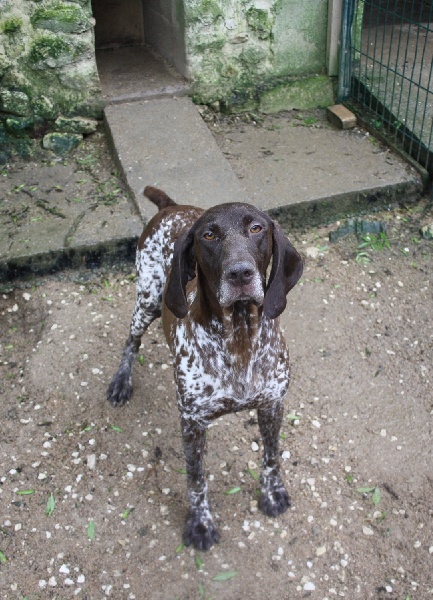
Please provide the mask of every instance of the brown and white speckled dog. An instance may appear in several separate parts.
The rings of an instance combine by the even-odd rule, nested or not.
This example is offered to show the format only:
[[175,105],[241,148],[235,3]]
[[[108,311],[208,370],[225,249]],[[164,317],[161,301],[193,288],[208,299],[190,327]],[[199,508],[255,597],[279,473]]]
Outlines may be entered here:
[[[194,207],[177,205],[163,191],[148,186],[144,193],[160,210],[144,229],[137,248],[137,298],[129,335],[119,368],[108,389],[108,400],[114,405],[123,405],[132,394],[131,370],[144,332],[153,320],[162,315],[165,334],[174,358],[174,370],[186,462],[189,506],[184,538],[185,543],[205,551],[220,539],[210,510],[203,466],[206,427],[214,419],[222,415],[247,409],[256,409],[264,448],[261,482],[260,508],[266,515],[277,516],[289,508],[290,500],[279,473],[278,442],[283,410],[283,402],[289,383],[288,351],[277,319],[286,306],[286,295],[299,280],[303,269],[302,260],[276,223],[255,207],[241,203],[227,203],[204,211]],[[265,276],[272,258],[272,265],[268,281]]]

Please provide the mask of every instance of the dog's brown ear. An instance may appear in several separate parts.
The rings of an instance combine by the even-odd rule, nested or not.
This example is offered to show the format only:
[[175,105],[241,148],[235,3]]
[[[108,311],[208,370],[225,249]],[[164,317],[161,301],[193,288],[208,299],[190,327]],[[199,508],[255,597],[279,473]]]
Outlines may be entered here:
[[186,296],[186,284],[195,277],[195,261],[193,249],[194,235],[194,230],[192,229],[183,234],[175,241],[171,272],[169,276],[165,294],[165,303],[169,310],[178,318],[184,318],[188,311],[188,306]]
[[271,271],[264,300],[264,312],[267,317],[272,318],[276,318],[282,313],[285,308],[287,303],[286,296],[290,290],[294,287],[302,275],[303,269],[303,261],[301,257],[286,237],[278,225],[273,222],[273,259]]

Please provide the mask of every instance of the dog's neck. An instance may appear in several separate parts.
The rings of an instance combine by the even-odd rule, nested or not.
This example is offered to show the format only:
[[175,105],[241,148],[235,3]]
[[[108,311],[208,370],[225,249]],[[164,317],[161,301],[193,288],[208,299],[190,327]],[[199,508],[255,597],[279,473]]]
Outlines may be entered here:
[[231,307],[223,308],[216,301],[212,303],[198,288],[196,298],[193,307],[194,320],[210,330],[217,329],[224,343],[227,354],[241,367],[246,367],[249,363],[256,343],[262,308],[251,302],[242,301],[236,302]]
[[237,359],[239,366],[247,366],[249,362],[256,343],[261,309],[251,302],[237,302],[230,307],[223,309],[223,317],[222,321],[223,329],[223,337],[226,343],[226,347],[229,354]]

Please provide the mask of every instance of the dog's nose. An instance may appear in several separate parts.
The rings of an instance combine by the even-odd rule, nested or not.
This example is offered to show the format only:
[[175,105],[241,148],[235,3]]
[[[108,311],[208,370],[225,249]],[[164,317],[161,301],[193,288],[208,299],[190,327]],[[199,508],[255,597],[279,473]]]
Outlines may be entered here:
[[254,275],[254,269],[252,265],[246,262],[238,262],[231,265],[227,268],[225,275],[228,282],[233,285],[245,285],[249,284],[252,280]]

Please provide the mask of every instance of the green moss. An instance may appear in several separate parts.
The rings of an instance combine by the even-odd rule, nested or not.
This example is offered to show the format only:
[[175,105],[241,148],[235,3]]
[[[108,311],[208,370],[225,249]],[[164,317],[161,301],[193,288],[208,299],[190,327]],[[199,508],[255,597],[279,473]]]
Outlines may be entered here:
[[301,78],[277,80],[260,94],[260,99],[259,108],[262,112],[273,113],[281,110],[302,109],[325,107],[333,104],[335,100],[332,79],[326,76],[314,76]]
[[29,54],[29,60],[33,63],[37,63],[48,58],[58,59],[61,55],[70,51],[70,44],[56,36],[49,36],[47,35],[35,40],[32,45]]
[[236,82],[231,81],[230,89],[224,90],[220,82],[216,81],[211,84],[203,80],[195,82],[193,100],[198,103],[209,103],[216,99],[220,100],[221,110],[226,113],[234,113],[244,111],[259,110],[269,113],[296,108],[303,109],[328,106],[335,101],[332,79],[326,76],[299,78],[271,78],[260,84],[248,79],[244,73]]
[[34,125],[34,118],[30,117],[15,117],[6,119],[5,125],[8,132],[17,137],[24,137],[26,134],[26,130],[32,129]]
[[249,26],[252,30],[256,31],[260,39],[266,39],[270,37],[272,32],[273,23],[274,19],[267,10],[251,7],[246,12],[246,19]]
[[12,17],[10,18],[5,20],[2,24],[2,29],[4,33],[6,33],[10,34],[15,33],[21,29],[23,24],[22,18],[18,17]]
[[189,7],[187,19],[192,22],[197,21],[205,23],[210,24],[223,17],[223,12],[221,8],[218,3],[214,0],[203,0],[199,2],[195,8]]
[[47,29],[54,32],[75,33],[79,33],[88,30],[92,25],[89,19],[83,10],[79,6],[59,4],[54,4],[50,6],[44,6],[35,10],[31,18],[31,22],[34,27],[38,29]]
[[48,67],[58,67],[73,62],[79,55],[84,53],[86,49],[85,45],[80,43],[74,44],[60,36],[47,34],[35,39],[32,44],[28,56],[30,65],[38,69],[44,69]]

